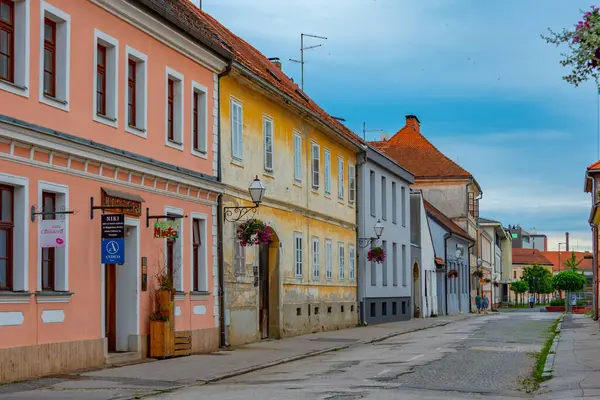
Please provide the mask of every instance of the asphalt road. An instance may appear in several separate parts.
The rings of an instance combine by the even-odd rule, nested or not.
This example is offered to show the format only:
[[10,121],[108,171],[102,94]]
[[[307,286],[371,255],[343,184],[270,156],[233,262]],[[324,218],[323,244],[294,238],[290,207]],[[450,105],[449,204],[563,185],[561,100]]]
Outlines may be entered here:
[[530,398],[522,386],[522,379],[531,376],[535,361],[531,354],[540,350],[548,333],[548,328],[558,316],[534,310],[481,316],[445,326],[399,336],[375,344],[359,346],[258,371],[212,384],[184,389],[154,398],[182,400],[204,398],[213,400],[294,399],[344,400],[363,399],[400,399],[405,400]]

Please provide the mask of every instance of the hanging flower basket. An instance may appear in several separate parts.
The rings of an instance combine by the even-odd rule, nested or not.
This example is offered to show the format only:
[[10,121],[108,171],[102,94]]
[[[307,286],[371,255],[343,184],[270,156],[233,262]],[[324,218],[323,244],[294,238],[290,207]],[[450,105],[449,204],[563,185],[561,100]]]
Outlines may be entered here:
[[495,281],[497,282],[494,282],[494,287],[499,287],[500,283],[499,285],[499,282]]
[[263,243],[267,244],[271,243],[272,237],[272,232],[268,225],[258,219],[251,219],[244,222],[238,226],[236,233],[237,238],[242,246],[246,247],[247,246],[257,245]]
[[386,256],[385,252],[382,247],[378,246],[371,249],[369,251],[367,255],[367,259],[376,263],[382,263],[386,260]]
[[459,275],[457,270],[456,269],[452,269],[448,271],[447,276],[449,278],[457,278]]
[[483,271],[479,269],[478,269],[473,272],[473,276],[481,279],[482,277],[483,279]]

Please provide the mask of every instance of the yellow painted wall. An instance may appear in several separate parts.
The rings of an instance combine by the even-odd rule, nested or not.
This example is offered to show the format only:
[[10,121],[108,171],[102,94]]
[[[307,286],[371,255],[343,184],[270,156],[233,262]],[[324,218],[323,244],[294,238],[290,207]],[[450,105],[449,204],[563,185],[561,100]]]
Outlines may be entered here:
[[[288,336],[324,329],[335,329],[353,325],[357,322],[356,297],[356,279],[349,280],[349,246],[355,246],[356,236],[355,226],[356,216],[355,205],[348,202],[348,164],[356,164],[356,150],[342,145],[340,139],[332,139],[294,111],[263,94],[261,90],[236,75],[235,71],[220,81],[222,178],[227,188],[223,206],[248,204],[247,188],[257,174],[266,187],[265,200],[255,215],[274,229],[280,242],[279,255],[279,276],[271,278],[279,279],[279,334],[274,336]],[[224,248],[225,280],[230,320],[228,331],[230,343],[237,344],[258,340],[258,288],[253,286],[253,267],[259,265],[258,245],[246,248],[246,274],[234,274],[235,229],[232,223],[226,222],[224,226]],[[232,140],[230,115],[231,99],[236,99],[243,106],[243,160],[237,160],[232,157]],[[274,167],[272,173],[264,170],[264,150],[263,119],[266,115],[273,120],[274,146]],[[303,171],[301,184],[294,180],[293,134],[300,133],[303,139]],[[310,142],[320,144],[320,187],[316,189],[311,187]],[[294,232],[303,236],[303,277],[296,277],[294,267]],[[320,247],[320,279],[314,280],[312,274],[312,255],[311,246],[313,237],[319,238]],[[324,151],[327,147],[331,154],[331,195],[326,195],[324,189]],[[332,280],[326,280],[325,239],[330,239],[333,245]],[[338,156],[344,159],[345,187],[343,199],[338,199]],[[338,243],[343,243],[345,252],[345,279],[339,280]],[[315,316],[313,307],[309,313],[308,308],[312,303],[319,313]]]

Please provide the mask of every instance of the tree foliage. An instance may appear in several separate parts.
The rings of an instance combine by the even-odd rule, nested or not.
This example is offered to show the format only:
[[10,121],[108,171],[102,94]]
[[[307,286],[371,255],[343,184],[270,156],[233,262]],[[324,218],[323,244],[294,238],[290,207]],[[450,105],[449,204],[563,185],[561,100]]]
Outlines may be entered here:
[[587,281],[583,274],[573,270],[566,270],[552,277],[552,286],[557,290],[572,292],[573,291],[579,291],[583,288]]
[[522,280],[527,283],[528,289],[529,292],[538,294],[543,293],[549,293],[546,291],[551,285],[552,273],[546,268],[539,265],[533,265],[524,269]]
[[560,62],[561,66],[571,68],[571,73],[562,78],[575,86],[592,79],[598,84],[600,83],[600,69],[598,68],[600,61],[600,9],[594,6],[590,6],[590,11],[585,12],[581,10],[582,16],[582,20],[575,24],[572,30],[564,29],[560,32],[555,32],[549,29],[549,35],[541,35],[549,43],[557,45],[567,45],[569,51],[561,54],[563,58]]
[[528,286],[526,281],[520,280],[521,281],[516,281],[511,283],[510,286],[510,290],[514,292],[516,293],[514,294],[520,294],[524,293],[528,291]]
[[578,261],[577,262],[576,256],[574,251],[573,251],[569,259],[568,259],[564,262],[564,266],[570,269],[570,270],[577,271],[578,266],[582,263],[583,259],[583,258]]

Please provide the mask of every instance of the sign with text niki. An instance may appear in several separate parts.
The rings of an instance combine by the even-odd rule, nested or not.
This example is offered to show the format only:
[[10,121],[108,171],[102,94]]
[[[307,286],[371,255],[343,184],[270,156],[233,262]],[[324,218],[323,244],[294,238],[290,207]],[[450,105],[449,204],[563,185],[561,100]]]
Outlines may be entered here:
[[179,231],[179,221],[165,220],[167,221],[156,221],[154,224],[154,238],[165,239],[176,239],[180,236],[178,235]]

